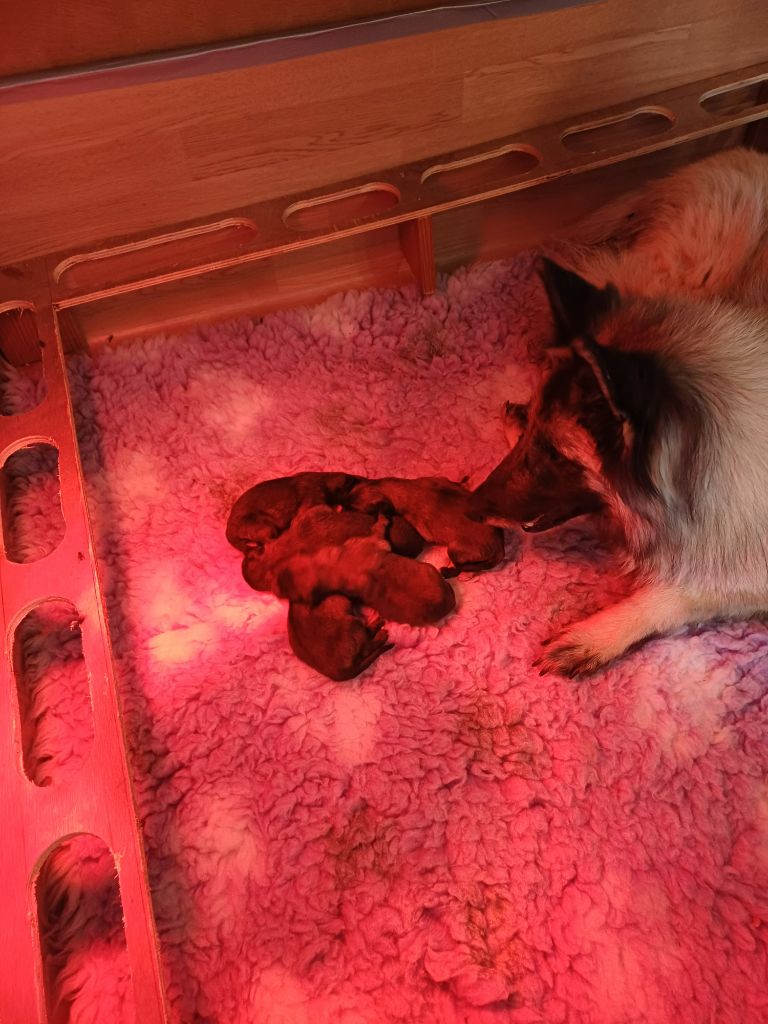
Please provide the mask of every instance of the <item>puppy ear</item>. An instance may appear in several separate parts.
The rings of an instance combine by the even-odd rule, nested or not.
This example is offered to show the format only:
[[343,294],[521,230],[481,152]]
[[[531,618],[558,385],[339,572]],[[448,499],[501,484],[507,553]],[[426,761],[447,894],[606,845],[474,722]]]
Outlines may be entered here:
[[619,296],[615,287],[609,284],[601,290],[577,274],[544,257],[540,262],[538,272],[546,291],[553,316],[556,331],[555,344],[560,345],[587,333],[594,323],[618,304]]

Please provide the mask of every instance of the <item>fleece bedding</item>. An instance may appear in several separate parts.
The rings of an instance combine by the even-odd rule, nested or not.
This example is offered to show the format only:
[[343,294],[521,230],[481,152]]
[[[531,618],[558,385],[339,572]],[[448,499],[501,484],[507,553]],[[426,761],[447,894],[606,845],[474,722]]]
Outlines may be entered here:
[[[717,624],[655,640],[587,681],[541,676],[533,666],[544,638],[625,592],[616,563],[585,520],[532,538],[508,531],[506,560],[493,572],[457,577],[458,610],[437,628],[389,627],[395,646],[353,683],[332,683],[294,658],[288,645],[285,602],[250,590],[223,532],[230,505],[245,488],[262,479],[307,470],[340,470],[372,476],[439,474],[476,484],[504,454],[503,401],[525,399],[539,370],[535,351],[550,329],[530,256],[457,271],[426,299],[409,289],[342,293],[317,306],[140,341],[70,358],[70,380],[116,659],[173,1024],[760,1024],[768,1019],[768,632],[761,622]],[[43,874],[43,935],[53,1001],[77,1024],[120,1024],[132,1020],[131,992],[111,856],[92,839],[79,837],[55,853]],[[73,623],[52,605],[43,630],[23,635],[26,681],[37,730],[31,753],[40,778],[63,778],[81,762],[89,727]],[[19,473],[12,510],[21,547],[32,553],[46,536],[49,477],[32,458]],[[5,401],[24,405],[38,385],[10,374]]]

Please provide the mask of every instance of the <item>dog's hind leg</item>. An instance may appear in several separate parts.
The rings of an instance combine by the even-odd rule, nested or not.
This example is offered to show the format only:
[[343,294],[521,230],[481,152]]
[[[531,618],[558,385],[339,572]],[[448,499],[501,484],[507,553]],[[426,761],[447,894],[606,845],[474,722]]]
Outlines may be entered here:
[[596,670],[627,652],[629,648],[651,637],[668,633],[688,623],[709,617],[695,600],[678,587],[667,584],[647,584],[620,601],[575,624],[549,643],[536,665],[541,668],[542,675],[548,672],[563,674],[571,677],[587,674]]

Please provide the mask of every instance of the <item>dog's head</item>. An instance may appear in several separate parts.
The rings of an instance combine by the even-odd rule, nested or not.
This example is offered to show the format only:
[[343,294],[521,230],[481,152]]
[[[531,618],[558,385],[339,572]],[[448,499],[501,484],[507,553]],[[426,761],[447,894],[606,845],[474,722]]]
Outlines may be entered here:
[[530,405],[511,410],[519,431],[516,446],[473,494],[473,514],[483,519],[514,521],[530,531],[544,531],[582,514],[597,512],[603,507],[617,481],[632,479],[632,486],[654,488],[648,460],[662,405],[669,397],[670,381],[657,357],[637,338],[637,348],[625,347],[638,327],[637,310],[623,300],[612,285],[599,289],[571,271],[545,259],[540,270],[554,319],[554,342],[549,351],[550,364]]

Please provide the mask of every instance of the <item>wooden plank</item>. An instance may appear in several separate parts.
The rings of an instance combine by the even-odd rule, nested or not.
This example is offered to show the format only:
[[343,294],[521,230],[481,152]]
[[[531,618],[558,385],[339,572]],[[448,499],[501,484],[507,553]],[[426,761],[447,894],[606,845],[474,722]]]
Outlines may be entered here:
[[[649,96],[631,108],[607,108],[576,123],[563,122],[422,162],[395,167],[376,176],[339,184],[329,193],[322,190],[233,211],[213,221],[180,225],[157,236],[116,241],[99,250],[59,255],[47,260],[54,304],[60,313],[68,312],[66,340],[72,345],[169,326],[176,329],[200,319],[221,316],[312,301],[341,287],[364,287],[378,282],[371,253],[375,252],[385,278],[393,247],[381,239],[400,238],[394,250],[402,268],[406,260],[424,292],[434,289],[434,261],[430,217],[472,206],[474,212],[448,219],[453,227],[439,238],[440,259],[449,266],[452,252],[459,260],[496,255],[493,229],[478,253],[467,252],[467,237],[489,222],[489,211],[475,212],[477,204],[568,179],[581,172],[610,168],[631,158],[687,147],[665,162],[670,166],[695,150],[701,153],[741,136],[743,125],[768,116],[768,103],[730,102],[722,98],[756,91],[768,77],[768,63]],[[518,239],[516,246],[502,239],[505,253],[538,240],[545,225],[566,222],[564,206],[585,189],[536,192],[530,204],[512,203],[522,212],[512,234]],[[603,176],[604,187],[594,192],[596,203],[631,176],[631,171]],[[275,267],[292,266],[302,250],[313,253],[299,262],[300,274],[275,280]],[[17,330],[5,355],[15,361],[25,361],[18,348],[25,340]],[[185,283],[203,275],[206,281],[199,291]],[[35,346],[29,346],[27,360],[36,359]],[[74,316],[73,309],[97,306]],[[511,207],[492,203],[488,211]],[[6,267],[11,279],[20,272]],[[266,267],[247,267],[268,260]]]
[[612,2],[437,33],[228,73],[0,107],[0,193],[5,199],[0,265],[116,236],[145,231],[352,177],[583,113],[602,104],[607,95],[619,104],[647,93],[650,82],[656,91],[727,70],[736,61],[746,64],[764,58],[768,8],[761,0],[739,0],[727,6],[716,0],[687,0],[638,6],[630,0]]
[[115,88],[134,87],[181,78],[199,77],[335,52],[362,46],[501,20],[533,15],[547,10],[590,4],[593,0],[468,0],[464,2],[450,2],[428,10],[406,12],[279,34],[240,39],[218,44],[137,55],[133,57],[60,70],[50,69],[31,74],[0,78],[0,101],[10,103],[68,96]]
[[[200,0],[102,0],[61,4],[30,3],[21,5],[15,0],[0,0],[0,22],[4,27],[4,41],[0,56],[0,77],[110,60],[151,52],[171,50],[254,36],[260,36],[427,9],[436,4],[417,0],[293,0],[288,4],[270,0],[254,3],[250,0],[229,0],[214,5]],[[471,0],[440,0],[440,6],[478,6]]]
[[278,255],[267,259],[165,284],[140,291],[114,296],[63,311],[71,316],[70,329],[75,331],[74,343],[91,346],[121,341],[139,335],[181,331],[200,323],[291,308],[316,302],[338,291],[402,285],[413,282],[413,275],[399,244],[397,228],[391,227],[306,250]]
[[[213,222],[201,222],[175,227],[155,237],[119,240],[98,251],[60,255],[50,259],[56,308],[65,308],[153,284],[162,284],[208,271],[217,270],[419,219],[539,185],[723,133],[768,116],[768,102],[706,111],[700,99],[733,89],[734,83],[768,79],[767,63],[646,97],[631,106],[606,108],[577,121],[544,126],[481,146],[442,155],[437,159],[407,164],[335,185],[330,191],[321,189],[228,212]],[[404,228],[407,257],[413,261],[417,256],[409,230]],[[654,119],[650,132],[642,116],[637,127],[636,112],[653,111]]]

